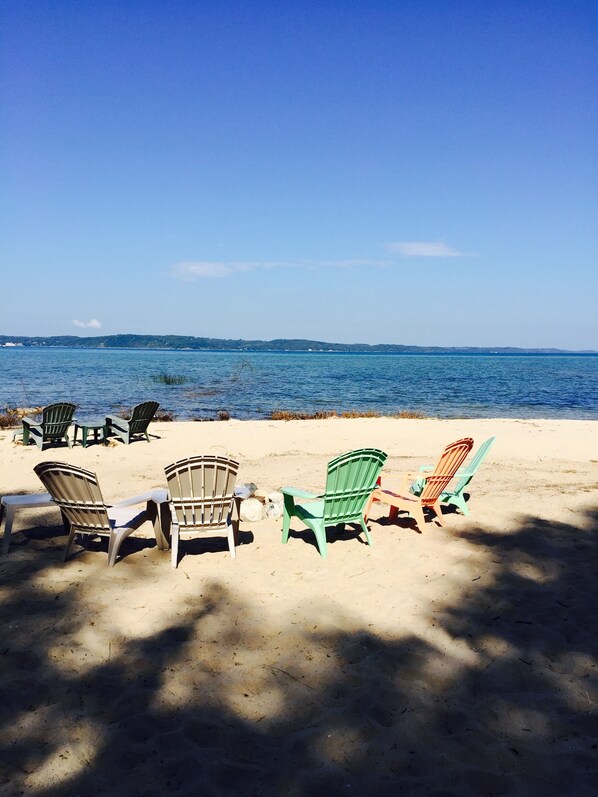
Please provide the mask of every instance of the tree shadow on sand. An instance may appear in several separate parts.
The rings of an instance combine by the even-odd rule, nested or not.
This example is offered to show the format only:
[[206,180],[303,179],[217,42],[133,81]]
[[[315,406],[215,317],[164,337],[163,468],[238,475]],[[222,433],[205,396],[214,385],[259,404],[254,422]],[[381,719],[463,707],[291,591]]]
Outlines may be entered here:
[[466,578],[458,605],[440,601],[429,607],[430,638],[406,634],[391,639],[347,624],[333,632],[318,628],[318,611],[309,627],[273,626],[218,582],[199,585],[197,596],[182,599],[177,622],[143,639],[117,639],[100,657],[92,650],[94,607],[80,611],[86,582],[47,587],[49,564],[39,555],[17,571],[11,587],[4,587],[0,612],[4,638],[1,655],[4,696],[0,707],[2,742],[0,785],[6,795],[269,795],[466,795],[589,795],[595,793],[598,771],[596,706],[598,511],[590,512],[581,527],[529,518],[510,534],[478,530],[451,534],[453,541],[484,551],[484,567]]

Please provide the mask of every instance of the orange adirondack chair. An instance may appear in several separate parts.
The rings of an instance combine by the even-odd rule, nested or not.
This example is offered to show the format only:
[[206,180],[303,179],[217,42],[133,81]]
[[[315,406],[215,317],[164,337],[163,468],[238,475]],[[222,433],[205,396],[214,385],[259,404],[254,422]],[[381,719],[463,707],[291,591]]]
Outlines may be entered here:
[[424,508],[434,510],[439,524],[444,525],[440,504],[440,497],[469,453],[473,445],[473,439],[465,438],[447,445],[433,471],[424,475],[425,481],[421,494],[417,496],[409,493],[409,481],[412,474],[406,474],[404,483],[397,492],[379,487],[372,494],[370,502],[376,500],[390,505],[389,519],[396,519],[399,511],[409,512],[415,519],[418,527],[423,530],[425,523]]

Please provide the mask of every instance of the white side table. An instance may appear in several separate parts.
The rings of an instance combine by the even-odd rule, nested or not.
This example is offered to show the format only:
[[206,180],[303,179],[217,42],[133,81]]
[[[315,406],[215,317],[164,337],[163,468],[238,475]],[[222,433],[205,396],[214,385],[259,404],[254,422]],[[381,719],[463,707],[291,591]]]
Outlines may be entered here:
[[0,526],[6,509],[6,516],[2,546],[2,554],[7,555],[9,549],[10,539],[15,512],[19,509],[28,508],[38,508],[42,507],[55,506],[54,501],[49,493],[42,493],[44,494],[4,495],[0,500]]

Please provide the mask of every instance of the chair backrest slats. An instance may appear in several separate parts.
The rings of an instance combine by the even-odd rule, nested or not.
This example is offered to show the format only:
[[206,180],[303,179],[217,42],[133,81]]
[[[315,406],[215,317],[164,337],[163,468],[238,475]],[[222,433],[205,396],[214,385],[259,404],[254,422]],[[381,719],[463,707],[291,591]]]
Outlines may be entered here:
[[75,404],[67,402],[59,402],[47,406],[43,409],[41,425],[44,439],[50,440],[63,437],[67,432],[70,425],[76,408]]
[[134,407],[129,422],[129,434],[141,434],[145,433],[149,425],[159,406],[159,403],[154,401],[147,401],[139,404]]
[[105,503],[95,474],[76,466],[58,462],[43,462],[34,467],[35,472],[71,524],[77,531],[101,534],[108,534],[110,530],[110,523]]
[[489,450],[495,441],[494,435],[482,443],[473,457],[470,463],[466,464],[466,471],[457,483],[454,489],[454,493],[461,493],[469,483],[484,460]]
[[176,462],[166,467],[165,472],[175,516],[180,528],[197,529],[221,528],[226,526],[231,512],[239,463],[227,457],[212,455],[190,457]]
[[363,512],[365,504],[375,487],[377,478],[387,458],[386,453],[378,449],[359,449],[339,456],[329,463],[324,501],[324,519],[327,524],[332,525],[336,522],[359,517]]
[[434,504],[452,479],[472,448],[474,441],[470,438],[464,438],[446,446],[433,472],[426,476],[426,481],[420,497],[422,504]]

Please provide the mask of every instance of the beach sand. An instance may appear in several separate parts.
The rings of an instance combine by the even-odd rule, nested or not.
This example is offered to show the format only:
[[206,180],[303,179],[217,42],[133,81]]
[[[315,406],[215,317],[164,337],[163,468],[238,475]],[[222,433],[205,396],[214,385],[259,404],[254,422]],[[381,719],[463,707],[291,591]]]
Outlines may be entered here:
[[223,453],[240,461],[239,482],[254,482],[266,493],[286,484],[316,490],[323,488],[328,459],[361,445],[379,447],[389,453],[385,473],[398,474],[435,461],[446,442],[472,435],[476,447],[493,434],[497,441],[471,485],[470,517],[447,513],[445,528],[430,521],[419,534],[407,517],[389,525],[382,505],[374,505],[371,518],[372,548],[355,531],[329,532],[328,559],[320,558],[312,534],[295,518],[288,545],[281,545],[281,520],[243,523],[236,561],[229,555],[225,536],[182,542],[179,569],[171,569],[169,552],[157,550],[149,524],[125,542],[115,568],[107,568],[106,541],[91,544],[63,564],[64,534],[56,508],[18,512],[10,555],[0,558],[1,684],[0,787],[4,795],[359,795],[494,796],[596,794],[598,779],[598,639],[598,422],[529,420],[402,420],[374,419],[153,424],[153,442],[39,449],[12,444],[10,432],[0,433],[1,493],[44,492],[32,466],[43,460],[65,461],[95,470],[108,502],[165,485],[163,466],[190,454]]

